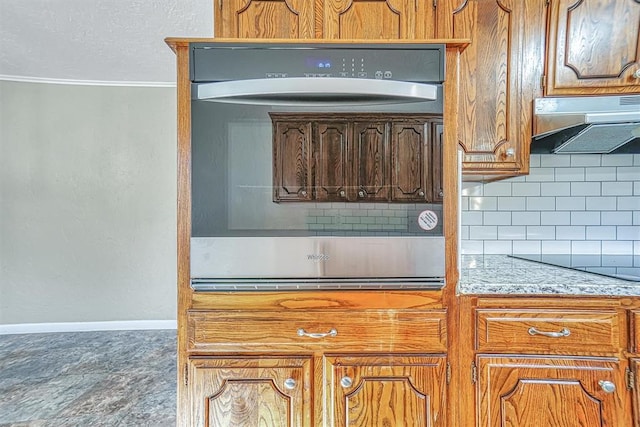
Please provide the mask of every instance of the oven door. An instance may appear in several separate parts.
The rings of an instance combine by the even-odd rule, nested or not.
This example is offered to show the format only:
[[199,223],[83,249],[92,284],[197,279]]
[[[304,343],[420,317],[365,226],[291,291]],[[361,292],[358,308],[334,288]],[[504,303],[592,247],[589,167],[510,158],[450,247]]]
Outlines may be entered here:
[[[391,87],[415,87],[406,94],[383,87],[374,90],[376,81],[367,80],[368,91],[343,86],[310,88],[310,79],[300,79],[307,83],[293,91],[271,87],[260,93],[260,85],[230,91],[228,81],[222,91],[218,83],[194,84],[192,107],[192,217],[191,268],[192,286],[197,290],[322,288],[441,287],[444,275],[444,248],[442,204],[430,201],[392,200],[386,197],[335,199],[341,194],[356,194],[360,189],[346,176],[354,173],[355,151],[380,165],[375,172],[390,177],[392,172],[385,160],[393,154],[393,128],[386,118],[442,114],[442,86],[423,85],[424,95],[411,83]],[[289,140],[306,145],[312,153],[299,153],[286,161],[301,164],[298,173],[308,175],[308,197],[278,199],[277,164],[274,143],[279,137],[273,117],[298,119],[303,132]],[[318,177],[323,173],[334,195],[319,196]],[[410,155],[428,156],[432,149],[425,138],[423,146]],[[429,128],[412,125],[412,129],[427,135]],[[367,116],[366,124],[353,122]]]

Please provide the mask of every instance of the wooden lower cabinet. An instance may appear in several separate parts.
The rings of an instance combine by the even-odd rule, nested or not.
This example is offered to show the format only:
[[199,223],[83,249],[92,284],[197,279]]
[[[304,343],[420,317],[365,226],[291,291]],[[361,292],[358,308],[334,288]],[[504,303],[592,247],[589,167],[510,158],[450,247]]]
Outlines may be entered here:
[[477,406],[478,426],[487,427],[491,426],[536,427],[544,426],[563,427],[589,427],[594,426],[621,427],[631,425],[624,375],[624,369],[617,358],[563,357],[542,357],[477,355]]
[[445,356],[407,356],[393,355],[371,356],[357,356],[342,355],[324,357],[326,398],[325,408],[328,425],[339,427],[346,426],[413,426],[446,427],[446,409],[445,402],[447,365]]
[[193,427],[234,426],[311,426],[311,357],[269,357],[230,358],[196,357],[189,359],[188,377],[191,408],[188,425]]
[[633,409],[634,427],[640,427],[640,382],[638,379],[640,371],[640,357],[636,358],[632,358],[630,362],[630,366],[629,377],[633,403]]

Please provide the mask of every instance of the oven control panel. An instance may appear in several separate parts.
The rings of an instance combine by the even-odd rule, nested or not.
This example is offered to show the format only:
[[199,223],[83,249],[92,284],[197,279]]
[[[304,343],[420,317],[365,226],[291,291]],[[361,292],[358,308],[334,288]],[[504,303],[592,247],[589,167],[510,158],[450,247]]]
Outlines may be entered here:
[[433,44],[304,44],[296,43],[284,44],[262,43],[245,44],[239,43],[191,43],[192,79],[196,83],[205,82],[273,78],[338,78],[381,79],[428,83],[439,83],[444,81],[444,46]]

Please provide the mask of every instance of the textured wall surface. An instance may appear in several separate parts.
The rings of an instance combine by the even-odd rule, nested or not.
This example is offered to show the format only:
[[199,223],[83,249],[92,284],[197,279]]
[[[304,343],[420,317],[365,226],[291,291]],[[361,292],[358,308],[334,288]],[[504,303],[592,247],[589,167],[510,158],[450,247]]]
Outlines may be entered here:
[[0,324],[129,320],[175,320],[176,267],[175,242],[176,225],[175,88],[112,87],[0,82]]
[[462,252],[468,254],[535,254],[540,253],[579,254],[607,254],[640,255],[640,155],[591,155],[531,155],[531,175],[485,184],[464,183],[462,194]]
[[164,37],[210,37],[213,33],[213,1],[207,0],[1,0],[0,8],[0,79],[16,80],[75,81],[105,84],[132,82],[139,84],[173,84],[175,80],[175,55],[164,42]]

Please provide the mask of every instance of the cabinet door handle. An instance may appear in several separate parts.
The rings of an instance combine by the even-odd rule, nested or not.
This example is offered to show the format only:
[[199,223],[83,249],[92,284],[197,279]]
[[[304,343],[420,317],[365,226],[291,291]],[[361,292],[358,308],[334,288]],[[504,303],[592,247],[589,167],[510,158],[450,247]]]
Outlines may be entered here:
[[303,329],[304,328],[299,328],[297,331],[298,336],[303,337],[303,336],[312,338],[316,338],[333,337],[337,336],[338,333],[336,329],[334,328],[325,333],[318,333],[308,332]]
[[565,337],[570,335],[570,330],[566,328],[562,328],[561,331],[557,332],[551,332],[541,331],[535,328],[536,327],[533,327],[529,328],[528,333],[533,336],[534,335],[542,335],[547,337],[556,338]]
[[632,76],[637,79],[640,79],[640,68],[638,69],[634,72]]
[[358,195],[360,198],[364,198],[366,194],[367,193],[363,190],[359,190],[358,193]]
[[340,383],[343,388],[347,388],[351,386],[353,382],[351,378],[349,376],[345,376],[341,378]]
[[295,388],[296,384],[296,383],[295,379],[291,378],[287,378],[284,382],[284,387],[287,389],[291,390]]
[[601,379],[598,383],[602,390],[606,393],[614,393],[616,389],[616,387],[614,383],[610,381],[602,380]]
[[346,196],[346,192],[343,190],[342,189],[339,193],[340,197],[344,197]]

